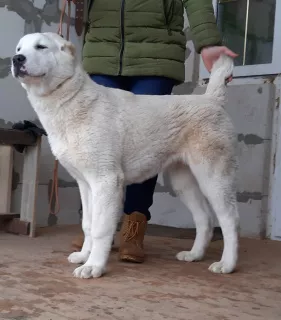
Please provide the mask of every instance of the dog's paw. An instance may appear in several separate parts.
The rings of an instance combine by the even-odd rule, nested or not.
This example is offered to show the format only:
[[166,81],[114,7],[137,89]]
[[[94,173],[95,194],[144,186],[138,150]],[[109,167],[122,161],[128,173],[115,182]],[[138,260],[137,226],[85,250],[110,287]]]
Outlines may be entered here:
[[102,276],[104,272],[104,268],[96,266],[91,266],[83,265],[75,269],[73,273],[74,277],[87,279],[93,277],[93,278],[97,278]]
[[179,252],[176,256],[176,258],[180,261],[188,261],[186,262],[198,261],[202,259],[202,258],[201,254],[200,256],[191,252],[192,251],[183,251]]
[[225,263],[222,261],[218,261],[220,262],[214,262],[214,263],[210,265],[209,270],[210,271],[214,273],[221,274],[225,274],[232,273],[234,271],[234,267],[233,266],[229,266]]
[[85,253],[87,254],[80,252],[74,252],[68,256],[68,261],[71,263],[78,264],[85,263],[87,260],[89,256],[89,254]]

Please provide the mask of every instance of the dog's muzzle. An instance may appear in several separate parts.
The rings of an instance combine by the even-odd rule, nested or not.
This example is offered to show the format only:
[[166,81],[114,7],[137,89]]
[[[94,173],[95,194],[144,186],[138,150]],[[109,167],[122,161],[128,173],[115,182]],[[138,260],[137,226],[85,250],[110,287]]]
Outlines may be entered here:
[[18,55],[13,56],[12,60],[13,66],[15,77],[22,76],[24,76],[26,73],[22,70],[21,69],[23,68],[25,61],[26,63],[26,58],[25,56],[21,54],[16,54]]

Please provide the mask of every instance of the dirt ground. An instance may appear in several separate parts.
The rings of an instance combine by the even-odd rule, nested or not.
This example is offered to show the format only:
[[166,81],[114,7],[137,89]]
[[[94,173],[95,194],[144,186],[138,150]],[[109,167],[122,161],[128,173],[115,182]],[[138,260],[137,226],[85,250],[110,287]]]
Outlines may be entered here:
[[281,242],[242,239],[240,247],[240,260],[237,272],[231,275],[214,275],[207,270],[209,265],[220,258],[222,247],[222,241],[216,241],[211,244],[204,262],[188,263],[175,260],[175,254],[179,251],[189,249],[192,244],[192,240],[150,236],[146,237],[145,245],[148,258],[144,264],[132,264],[122,263],[117,260],[117,242],[110,256],[108,272],[103,278],[83,280],[72,278],[72,272],[76,266],[67,263],[67,257],[70,252],[70,242],[77,231],[77,227],[69,228],[58,227],[50,229],[43,229],[38,237],[34,239],[26,237],[0,233],[0,319],[11,319],[24,320],[29,319],[44,320],[67,319],[86,320],[145,319],[217,320],[238,319],[244,320],[259,319],[274,320],[281,319]]

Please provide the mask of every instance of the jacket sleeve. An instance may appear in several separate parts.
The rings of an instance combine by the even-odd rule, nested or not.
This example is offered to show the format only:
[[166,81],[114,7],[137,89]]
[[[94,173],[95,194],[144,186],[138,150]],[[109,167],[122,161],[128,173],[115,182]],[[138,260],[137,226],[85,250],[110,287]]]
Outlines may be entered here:
[[217,27],[212,2],[212,0],[183,0],[183,3],[186,10],[191,32],[192,34],[193,40],[195,47],[195,49],[199,54],[203,48],[207,46],[219,45],[222,43],[221,36]]

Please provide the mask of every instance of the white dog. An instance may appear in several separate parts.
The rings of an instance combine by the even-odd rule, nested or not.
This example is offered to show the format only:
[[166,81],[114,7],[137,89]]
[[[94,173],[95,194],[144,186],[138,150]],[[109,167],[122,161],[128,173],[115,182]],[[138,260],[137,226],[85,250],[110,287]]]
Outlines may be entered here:
[[218,59],[213,68],[205,95],[162,96],[136,95],[129,92],[104,87],[94,83],[84,71],[77,59],[73,45],[56,34],[50,33],[24,35],[16,47],[16,54],[12,59],[12,75],[19,80],[26,91],[29,100],[47,133],[53,154],[77,181],[80,190],[83,208],[83,228],[85,239],[81,252],[72,253],[68,258],[71,263],[85,263],[74,270],[74,276],[82,278],[99,277],[104,273],[118,219],[118,214],[122,208],[124,186],[128,184],[139,183],[167,169],[175,191],[192,213],[197,229],[196,239],[191,250],[178,253],[177,259],[187,261],[196,261],[203,258],[206,248],[211,239],[213,230],[211,208],[216,214],[224,235],[224,248],[221,260],[212,264],[208,270],[217,273],[230,273],[236,268],[238,243],[238,225],[239,217],[237,209],[235,179],[237,166],[236,155],[236,137],[232,125],[224,108],[225,98],[225,79],[231,75],[233,67],[233,61],[225,55]]

